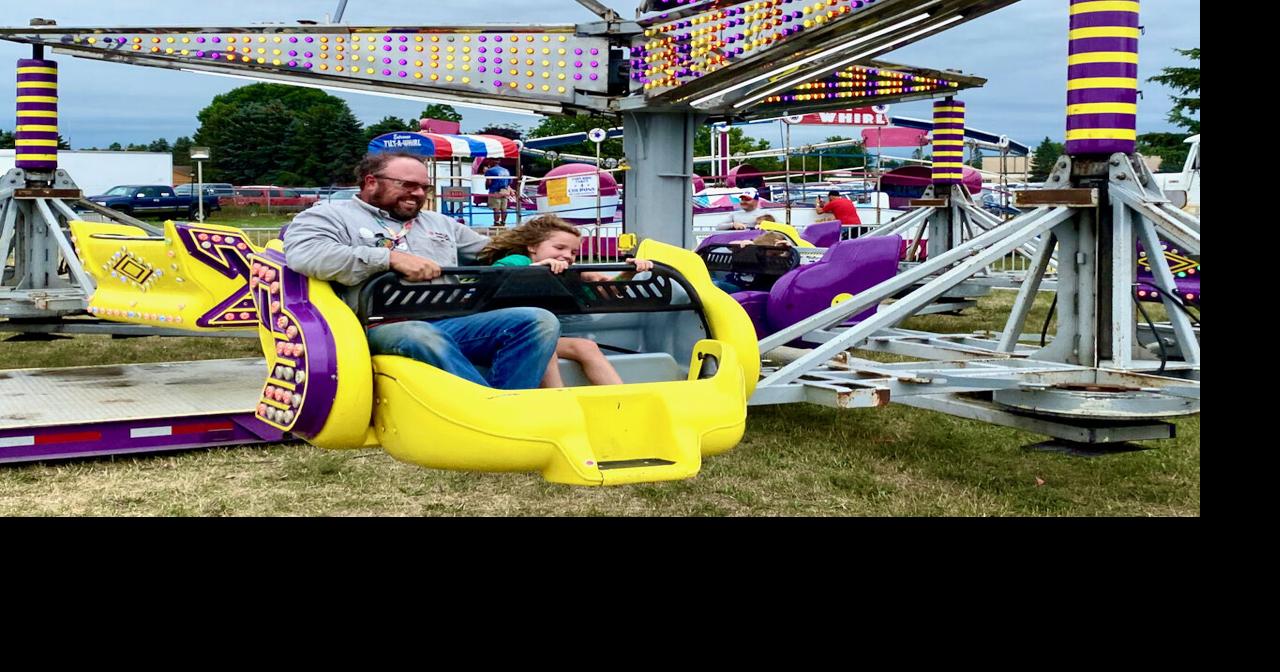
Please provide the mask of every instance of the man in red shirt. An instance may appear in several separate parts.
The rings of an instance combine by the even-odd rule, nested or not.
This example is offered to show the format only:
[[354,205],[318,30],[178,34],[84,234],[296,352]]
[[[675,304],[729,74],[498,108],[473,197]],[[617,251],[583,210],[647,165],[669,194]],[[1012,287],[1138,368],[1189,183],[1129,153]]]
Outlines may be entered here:
[[820,214],[829,214],[846,226],[860,226],[861,222],[855,204],[848,199],[841,196],[840,192],[832,189],[828,194],[828,199],[825,203],[821,197],[818,198],[816,212]]

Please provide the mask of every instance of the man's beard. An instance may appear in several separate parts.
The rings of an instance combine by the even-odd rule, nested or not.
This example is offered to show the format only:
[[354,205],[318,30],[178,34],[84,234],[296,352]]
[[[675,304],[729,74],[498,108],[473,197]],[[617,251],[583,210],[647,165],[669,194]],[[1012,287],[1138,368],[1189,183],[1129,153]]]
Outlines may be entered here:
[[401,199],[390,197],[390,190],[379,185],[370,198],[370,204],[383,209],[399,220],[406,221],[417,216],[425,202],[425,198],[418,198],[406,195],[406,199],[414,201],[414,205],[407,208],[401,205]]

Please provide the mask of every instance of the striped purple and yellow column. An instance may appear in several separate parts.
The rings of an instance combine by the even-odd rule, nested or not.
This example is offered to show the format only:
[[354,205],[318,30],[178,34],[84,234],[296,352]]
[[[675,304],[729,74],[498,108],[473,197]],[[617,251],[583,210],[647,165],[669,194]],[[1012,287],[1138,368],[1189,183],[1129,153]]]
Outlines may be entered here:
[[1067,93],[1066,152],[1071,155],[1107,155],[1118,152],[1132,155],[1136,146],[1137,77],[1139,22],[1139,2],[1127,0],[1071,0]]
[[933,112],[933,158],[932,179],[934,184],[960,184],[962,180],[964,141],[965,103],[950,97],[934,103]]
[[16,130],[15,166],[26,170],[51,171],[57,169],[57,148],[58,140],[57,117],[57,67],[55,61],[40,59],[19,59],[17,67]]

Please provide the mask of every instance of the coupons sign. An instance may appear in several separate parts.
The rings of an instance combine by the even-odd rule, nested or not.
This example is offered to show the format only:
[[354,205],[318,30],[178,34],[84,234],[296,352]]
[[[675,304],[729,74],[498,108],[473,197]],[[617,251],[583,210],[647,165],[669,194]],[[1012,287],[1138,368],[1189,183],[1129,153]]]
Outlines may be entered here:
[[598,185],[598,174],[589,174],[587,175],[576,175],[568,177],[567,192],[568,196],[573,197],[593,197],[597,195]]

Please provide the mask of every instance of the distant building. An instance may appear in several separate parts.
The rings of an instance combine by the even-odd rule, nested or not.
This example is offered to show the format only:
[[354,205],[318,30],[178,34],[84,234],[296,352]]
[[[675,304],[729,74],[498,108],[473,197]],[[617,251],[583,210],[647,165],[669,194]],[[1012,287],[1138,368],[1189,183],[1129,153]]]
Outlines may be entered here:
[[[150,152],[95,150],[58,150],[58,167],[67,171],[85,195],[97,195],[116,185],[168,185],[175,178],[171,152]],[[1,149],[0,154],[0,175],[15,166],[15,149]]]
[[985,154],[982,158],[981,163],[978,167],[981,171],[985,180],[990,181],[998,180],[1001,175],[1009,182],[1027,182],[1032,163],[1032,156],[1003,156],[992,154]]

